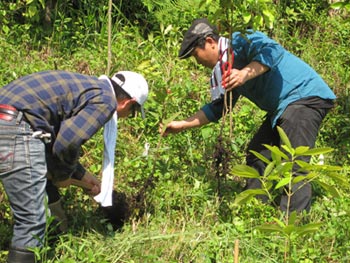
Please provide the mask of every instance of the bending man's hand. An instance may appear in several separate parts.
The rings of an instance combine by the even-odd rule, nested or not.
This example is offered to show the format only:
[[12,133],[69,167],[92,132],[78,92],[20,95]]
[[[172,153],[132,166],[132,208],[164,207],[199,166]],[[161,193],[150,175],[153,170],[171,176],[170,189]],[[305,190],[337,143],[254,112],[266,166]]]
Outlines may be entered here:
[[101,184],[99,180],[92,174],[89,172],[87,170],[81,180],[81,181],[85,182],[91,185],[93,187],[90,189],[84,189],[86,193],[92,196],[95,196],[99,194],[101,190]]
[[[62,181],[57,181],[53,183],[56,187],[61,188],[65,188],[71,185],[72,183],[70,178]],[[50,180],[52,179],[49,175],[48,178]]]

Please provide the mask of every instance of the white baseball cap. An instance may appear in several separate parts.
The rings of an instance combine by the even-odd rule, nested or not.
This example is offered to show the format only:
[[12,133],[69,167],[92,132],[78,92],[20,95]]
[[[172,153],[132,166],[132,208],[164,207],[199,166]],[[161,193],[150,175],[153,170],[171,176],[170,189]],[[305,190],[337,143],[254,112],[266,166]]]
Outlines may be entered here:
[[146,117],[145,116],[144,109],[143,105],[147,99],[149,90],[148,91],[148,86],[147,82],[144,77],[140,74],[135,72],[129,71],[119,71],[113,75],[111,79],[116,83],[126,92],[132,97],[130,98],[135,98],[136,102],[140,105],[142,118]]

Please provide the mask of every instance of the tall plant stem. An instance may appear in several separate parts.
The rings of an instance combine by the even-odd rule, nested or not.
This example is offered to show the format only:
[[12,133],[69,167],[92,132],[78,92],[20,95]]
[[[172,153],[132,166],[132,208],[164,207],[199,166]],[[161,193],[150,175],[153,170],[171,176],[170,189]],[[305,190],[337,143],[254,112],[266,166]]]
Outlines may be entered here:
[[111,17],[112,9],[112,0],[109,0],[108,11],[108,56],[106,74],[108,75],[110,74],[111,64],[111,55],[112,57],[111,50],[111,33],[112,21]]

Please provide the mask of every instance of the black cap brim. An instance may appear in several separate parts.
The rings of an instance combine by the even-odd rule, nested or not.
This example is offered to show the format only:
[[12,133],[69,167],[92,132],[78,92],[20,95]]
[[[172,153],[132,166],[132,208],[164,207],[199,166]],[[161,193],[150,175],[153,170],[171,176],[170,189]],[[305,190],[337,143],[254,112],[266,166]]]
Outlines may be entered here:
[[200,18],[202,19],[198,19],[194,20],[192,24],[185,34],[184,37],[179,53],[178,58],[183,59],[190,57],[192,52],[196,46],[197,41],[201,38],[205,37],[215,32],[216,30],[214,26],[210,24],[208,20],[205,18]]

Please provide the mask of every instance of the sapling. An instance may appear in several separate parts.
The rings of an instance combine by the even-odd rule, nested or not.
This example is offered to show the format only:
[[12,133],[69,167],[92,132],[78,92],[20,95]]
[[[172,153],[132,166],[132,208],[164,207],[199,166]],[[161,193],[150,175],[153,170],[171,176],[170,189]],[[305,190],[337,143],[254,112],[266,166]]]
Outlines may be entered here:
[[[246,165],[237,165],[233,167],[232,172],[233,175],[245,178],[257,178],[261,183],[261,189],[249,189],[242,192],[236,196],[235,204],[240,205],[246,203],[257,195],[264,196],[273,204],[276,197],[282,190],[287,197],[287,207],[286,211],[278,210],[282,220],[275,218],[273,224],[267,223],[256,228],[265,233],[279,233],[286,238],[285,247],[285,261],[288,262],[291,247],[297,238],[319,230],[323,223],[311,222],[300,226],[302,220],[296,220],[304,215],[295,211],[290,212],[291,199],[294,194],[307,183],[312,183],[317,184],[329,193],[336,197],[340,197],[339,185],[344,186],[348,185],[346,178],[339,173],[342,167],[315,163],[308,163],[298,159],[302,156],[319,156],[330,152],[334,149],[328,147],[311,149],[305,146],[301,146],[293,148],[285,132],[280,127],[276,127],[281,139],[281,147],[264,145],[271,153],[271,160],[256,152],[252,151],[254,155],[266,164],[264,174],[260,175],[256,169]],[[337,183],[335,187],[333,183]],[[297,175],[301,172],[302,175]],[[298,167],[296,171],[295,167]]]

